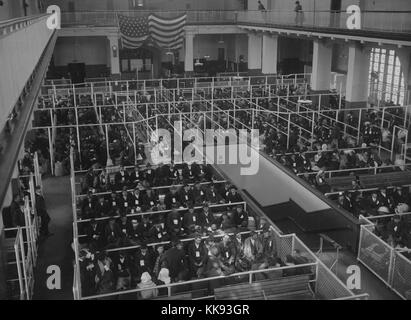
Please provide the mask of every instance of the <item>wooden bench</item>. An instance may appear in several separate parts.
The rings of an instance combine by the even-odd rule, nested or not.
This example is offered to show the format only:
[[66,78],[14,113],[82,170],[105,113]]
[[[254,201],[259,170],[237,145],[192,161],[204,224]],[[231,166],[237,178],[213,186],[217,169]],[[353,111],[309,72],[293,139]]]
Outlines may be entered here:
[[[411,180],[411,171],[397,171],[395,172],[374,174],[370,175],[359,175],[360,182],[363,188],[377,188],[391,186],[398,186],[409,184]],[[338,177],[327,179],[327,184],[331,187],[333,191],[337,191],[350,190],[352,187],[351,182],[355,180],[355,176],[348,176],[344,177]]]
[[163,296],[152,299],[153,300],[192,300],[192,293],[185,293],[181,294],[178,294],[170,296]]
[[249,284],[250,283],[222,287],[214,290],[215,298],[217,300],[273,300],[296,299],[312,299],[314,298],[309,286],[310,274],[300,275],[280,278],[272,280],[266,280]]

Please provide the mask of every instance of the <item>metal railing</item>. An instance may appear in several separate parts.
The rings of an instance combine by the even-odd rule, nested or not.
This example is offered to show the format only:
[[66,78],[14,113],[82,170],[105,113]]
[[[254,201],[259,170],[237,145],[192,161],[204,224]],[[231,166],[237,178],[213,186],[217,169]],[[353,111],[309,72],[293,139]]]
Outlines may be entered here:
[[237,12],[235,11],[186,11],[137,11],[88,11],[66,12],[62,13],[62,27],[79,26],[93,26],[116,27],[118,26],[118,16],[122,15],[130,17],[145,17],[151,14],[154,14],[159,17],[166,18],[174,18],[185,14],[187,15],[186,22],[188,25],[203,24],[235,24],[237,19]]
[[[224,11],[203,10],[197,11],[186,11],[182,10],[170,11],[133,11],[88,11],[66,12],[62,12],[62,25],[67,27],[72,26],[95,26],[114,27],[118,26],[118,15],[123,15],[135,17],[147,16],[153,14],[165,18],[172,18],[177,17],[183,14],[187,14],[187,24],[191,25],[202,24],[251,24],[317,29],[326,29],[350,31],[347,27],[347,19],[350,15],[345,12],[321,11],[307,11],[298,14],[293,11],[258,11],[254,10],[242,11],[236,11],[232,10]],[[400,12],[364,11],[361,14],[361,30],[368,31],[388,32],[406,34],[411,30],[411,12]]]
[[0,37],[8,35],[14,32],[28,27],[34,23],[42,19],[48,15],[49,14],[40,14],[38,15],[34,15],[34,16],[18,18],[4,21],[0,21]]
[[[361,215],[360,220],[364,225],[361,225],[359,247],[357,259],[399,296],[404,299],[408,299],[411,295],[411,260],[407,258],[403,255],[404,250],[399,250],[386,242],[375,234],[376,220],[381,219],[386,219],[390,217],[399,216],[397,215],[386,215],[382,217],[378,217],[366,218]],[[399,214],[404,216],[409,214]]]
[[[347,19],[350,15],[345,12],[337,13],[329,11],[318,11],[304,12],[299,14],[289,11],[243,11],[238,13],[237,23],[238,25],[250,23],[271,26],[279,26],[294,27],[316,29],[326,29],[350,31],[347,27]],[[366,31],[400,33],[406,34],[410,32],[411,28],[411,11],[401,12],[363,11],[361,14],[361,30]]]

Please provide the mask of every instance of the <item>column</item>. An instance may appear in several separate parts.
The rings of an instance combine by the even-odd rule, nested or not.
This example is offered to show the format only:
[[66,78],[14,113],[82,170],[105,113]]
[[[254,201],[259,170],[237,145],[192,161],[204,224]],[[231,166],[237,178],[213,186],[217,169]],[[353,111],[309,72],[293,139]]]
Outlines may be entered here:
[[193,72],[194,70],[193,62],[194,56],[193,58],[194,46],[194,35],[192,34],[186,34],[185,41],[185,61],[184,59],[185,65],[185,72]]
[[250,33],[249,35],[248,33],[248,68],[251,72],[252,70],[259,72],[261,70],[262,62],[262,36],[254,33]]
[[7,290],[6,273],[7,275],[6,268],[6,261],[7,263],[6,256],[7,254],[5,249],[5,233],[2,218],[0,215],[0,300],[5,300],[7,297]]
[[113,75],[122,73],[120,71],[119,45],[119,37],[117,36],[108,36],[109,44],[110,64],[111,70],[111,74]]
[[262,45],[262,73],[265,74],[276,74],[277,72],[278,42],[278,36],[276,35],[265,35],[264,33],[262,40],[263,44]]
[[319,40],[314,40],[313,49],[313,59],[312,68],[311,83],[311,87],[313,91],[330,91],[331,79],[332,55],[332,44]]
[[401,48],[396,50],[398,56],[401,64],[401,67],[403,74],[405,90],[406,90],[405,95],[405,99],[404,104],[408,104],[411,103],[411,53],[411,49],[408,47],[403,47]]
[[349,46],[348,69],[347,74],[346,97],[346,108],[361,107],[366,107],[368,99],[368,85],[370,61],[370,50],[358,43],[351,43]]

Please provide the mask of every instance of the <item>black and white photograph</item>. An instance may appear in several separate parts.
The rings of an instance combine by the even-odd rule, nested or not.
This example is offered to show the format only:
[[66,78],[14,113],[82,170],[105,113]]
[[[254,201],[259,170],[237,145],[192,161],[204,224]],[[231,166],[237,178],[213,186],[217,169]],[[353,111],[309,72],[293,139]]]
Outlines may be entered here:
[[299,310],[284,303],[304,301],[307,308],[315,301],[411,300],[411,0],[0,0],[0,300],[116,301],[132,301],[138,313],[146,309],[152,319],[211,319],[231,316],[253,320],[281,310],[279,300],[288,311]]

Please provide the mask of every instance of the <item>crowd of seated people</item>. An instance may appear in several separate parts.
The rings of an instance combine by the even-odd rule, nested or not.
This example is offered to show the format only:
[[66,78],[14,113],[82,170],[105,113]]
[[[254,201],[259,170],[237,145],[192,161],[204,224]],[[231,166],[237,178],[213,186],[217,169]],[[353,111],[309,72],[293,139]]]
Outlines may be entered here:
[[402,215],[396,214],[391,217],[383,219],[378,219],[376,222],[375,230],[374,232],[393,248],[403,250],[403,255],[411,261],[411,220],[410,215]]
[[[168,288],[155,288],[159,286],[182,282],[183,286],[171,288],[171,295],[183,291],[188,292],[200,288],[208,290],[208,294],[212,294],[215,287],[229,283],[232,278],[225,278],[235,273],[297,265],[313,262],[297,251],[281,260],[277,254],[277,246],[274,231],[265,223],[260,234],[254,231],[242,233],[236,232],[232,235],[224,232],[218,236],[203,237],[201,233],[195,233],[189,241],[181,241],[175,238],[169,243],[161,243],[151,246],[143,244],[136,250],[121,250],[117,252],[97,252],[91,249],[82,249],[80,262],[83,296],[97,295],[130,289],[141,289],[137,295],[137,299],[150,299],[159,296],[168,296]],[[313,272],[310,267],[296,268],[254,274],[255,281]],[[222,277],[220,281],[189,286],[183,284],[183,281],[209,278],[212,277]]]
[[408,187],[401,187],[401,186],[390,188],[383,187],[377,190],[369,191],[362,191],[361,183],[357,180],[353,180],[352,185],[352,190],[338,193],[338,196],[333,196],[339,207],[348,211],[358,218],[361,214],[365,217],[408,212],[411,205],[411,195]]
[[82,179],[82,193],[87,193],[88,191],[99,192],[116,191],[133,189],[139,187],[150,187],[169,186],[175,184],[202,182],[211,182],[215,179],[212,167],[208,164],[198,163],[195,162],[191,163],[175,164],[172,162],[169,164],[152,165],[148,162],[146,165],[136,166],[131,170],[126,169],[123,165],[119,165],[119,170],[114,174],[108,174],[107,168],[97,169],[97,170],[90,168]]

